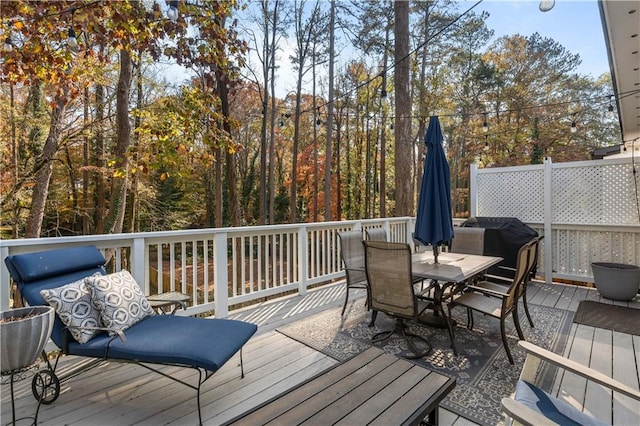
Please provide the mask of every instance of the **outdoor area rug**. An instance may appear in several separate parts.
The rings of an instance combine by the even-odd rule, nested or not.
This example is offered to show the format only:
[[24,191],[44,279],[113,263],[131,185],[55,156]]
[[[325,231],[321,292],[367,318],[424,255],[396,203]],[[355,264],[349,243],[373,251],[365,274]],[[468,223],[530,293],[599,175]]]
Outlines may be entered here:
[[[475,314],[474,330],[466,330],[466,310],[454,310],[454,316],[459,324],[454,331],[458,356],[453,355],[447,330],[415,325],[410,325],[410,331],[426,338],[434,349],[424,358],[412,361],[426,368],[457,379],[456,386],[443,402],[441,406],[478,424],[489,425],[503,424],[504,420],[500,405],[501,398],[512,394],[525,357],[524,352],[517,347],[517,335],[511,321],[507,320],[511,349],[515,365],[509,364],[500,336],[499,321],[493,318]],[[340,361],[347,360],[371,346],[371,335],[392,328],[394,321],[383,314],[379,314],[374,328],[369,328],[370,315],[358,300],[350,306],[343,319],[340,314],[341,308],[332,309],[278,329],[281,333]],[[573,318],[571,312],[548,307],[529,304],[535,327],[531,329],[522,311],[521,324],[528,341],[558,353],[563,351]],[[374,345],[388,352],[401,356],[410,352],[400,336],[394,335],[389,339]],[[544,381],[539,385],[549,390],[553,382],[554,369],[543,373]]]
[[573,322],[581,324],[636,335],[640,335],[640,309],[631,308],[592,301],[581,301],[575,314]]

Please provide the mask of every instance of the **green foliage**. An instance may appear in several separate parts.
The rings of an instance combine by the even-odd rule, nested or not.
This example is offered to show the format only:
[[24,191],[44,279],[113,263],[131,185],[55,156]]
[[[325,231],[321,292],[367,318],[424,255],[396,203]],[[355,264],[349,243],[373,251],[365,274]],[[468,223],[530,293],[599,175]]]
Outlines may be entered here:
[[[102,232],[101,224],[117,198],[112,187],[114,179],[127,180],[128,202],[135,202],[127,220],[143,231],[213,226],[219,218],[224,225],[232,224],[232,213],[238,208],[244,225],[259,223],[259,196],[274,190],[260,185],[262,149],[274,148],[275,223],[290,221],[291,185],[296,181],[297,219],[301,222],[324,216],[325,124],[315,127],[317,118],[326,123],[326,81],[317,77],[316,95],[291,92],[263,112],[265,87],[253,82],[246,58],[252,29],[243,27],[245,16],[235,1],[180,2],[178,22],[167,20],[161,2],[146,10],[141,1],[66,1],[51,2],[1,1],[0,39],[11,36],[17,49],[4,53],[0,62],[2,120],[0,124],[0,140],[11,142],[2,146],[1,229],[15,237],[23,236],[25,220],[34,198],[34,185],[51,125],[54,98],[63,94],[65,111],[52,159],[53,169],[41,232],[48,236]],[[589,159],[591,150],[619,141],[618,121],[605,115],[612,82],[607,74],[596,79],[576,74],[580,58],[555,41],[536,34],[506,36],[491,43],[493,34],[483,15],[468,14],[442,36],[437,35],[455,16],[452,1],[412,2],[412,46],[423,46],[410,56],[412,118],[411,140],[394,141],[394,105],[408,100],[395,98],[393,67],[385,74],[389,103],[380,102],[381,65],[392,47],[385,38],[393,20],[390,2],[340,2],[338,23],[353,39],[358,58],[336,70],[331,194],[341,193],[340,210],[333,213],[333,218],[356,219],[380,214],[380,197],[384,197],[389,215],[395,208],[394,165],[397,143],[411,144],[411,177],[416,191],[422,170],[424,148],[422,140],[428,115],[440,114],[452,173],[455,208],[461,215],[468,211],[469,164],[476,162],[482,167],[537,164],[549,155],[556,162]],[[134,130],[123,159],[116,155],[115,82],[118,78],[118,53],[125,48],[132,54],[135,74],[129,109]],[[320,60],[326,52],[326,6],[322,3],[313,6],[318,46],[314,46],[318,73],[327,65]],[[169,61],[196,76],[179,87],[171,87],[162,77],[159,64]],[[265,147],[261,145],[263,119],[278,126]],[[68,49],[67,38],[70,25],[77,34],[79,50]],[[387,175],[380,176],[381,148],[386,150]],[[295,176],[292,163],[294,138],[298,151]],[[293,59],[281,54],[279,61],[291,60],[299,66],[301,51]],[[301,102],[300,115],[292,116],[296,98]],[[381,178],[386,181],[386,194],[379,193]],[[570,133],[571,122],[575,121],[579,132]],[[237,205],[231,205],[232,194],[237,193]],[[489,132],[481,131],[486,116]],[[222,218],[214,217],[221,203]]]

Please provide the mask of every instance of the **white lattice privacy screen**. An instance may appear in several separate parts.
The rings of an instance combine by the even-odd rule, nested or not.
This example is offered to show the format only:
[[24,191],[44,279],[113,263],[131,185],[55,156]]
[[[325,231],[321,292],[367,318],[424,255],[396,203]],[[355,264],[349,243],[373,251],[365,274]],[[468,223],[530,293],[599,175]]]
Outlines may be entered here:
[[486,169],[471,168],[471,215],[479,216],[516,217],[534,228],[545,237],[539,272],[544,270],[546,280],[550,282],[549,275],[560,278],[592,281],[591,262],[600,261],[640,265],[640,215],[637,196],[640,185],[640,174],[633,174],[633,160],[629,158],[553,164],[549,159],[542,165]]

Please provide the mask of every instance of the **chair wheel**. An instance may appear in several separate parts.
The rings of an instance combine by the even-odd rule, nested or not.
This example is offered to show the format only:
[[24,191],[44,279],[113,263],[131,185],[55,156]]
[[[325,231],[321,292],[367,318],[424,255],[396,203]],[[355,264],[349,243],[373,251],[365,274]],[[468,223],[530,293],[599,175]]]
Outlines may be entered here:
[[57,399],[60,393],[60,383],[58,378],[53,371],[47,369],[41,370],[35,374],[32,380],[32,392],[36,400],[38,400],[43,404],[51,404]]

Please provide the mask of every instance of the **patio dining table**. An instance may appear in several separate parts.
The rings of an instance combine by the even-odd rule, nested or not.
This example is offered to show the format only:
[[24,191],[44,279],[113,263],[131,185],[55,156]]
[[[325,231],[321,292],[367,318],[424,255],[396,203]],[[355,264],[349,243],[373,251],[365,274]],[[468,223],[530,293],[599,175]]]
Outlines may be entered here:
[[421,298],[430,300],[433,304],[434,315],[421,314],[421,321],[437,327],[447,327],[446,318],[443,314],[442,307],[442,301],[446,291],[450,288],[450,295],[463,289],[464,284],[475,278],[491,267],[502,261],[502,257],[487,256],[448,252],[442,253],[438,256],[438,263],[435,263],[433,254],[429,252],[419,252],[412,255],[412,273],[415,278],[420,278],[431,281],[430,286],[432,297],[421,295]]

